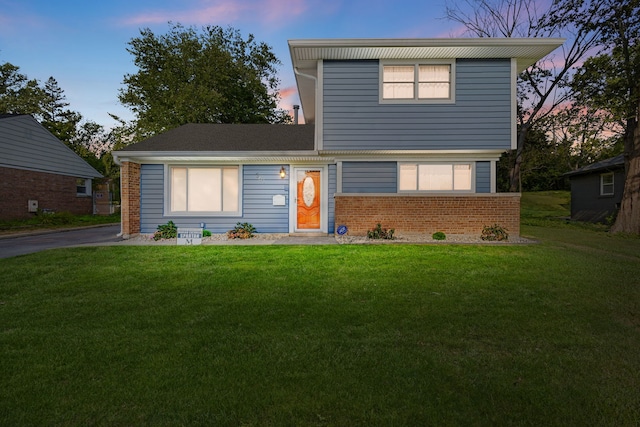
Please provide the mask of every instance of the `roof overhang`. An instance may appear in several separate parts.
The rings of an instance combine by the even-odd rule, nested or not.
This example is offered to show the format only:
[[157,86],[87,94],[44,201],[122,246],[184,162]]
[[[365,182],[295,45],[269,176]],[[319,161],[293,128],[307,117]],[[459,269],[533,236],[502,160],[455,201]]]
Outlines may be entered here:
[[113,156],[114,160],[117,165],[121,166],[123,162],[148,163],[183,162],[188,163],[196,162],[215,163],[272,163],[293,162],[302,163],[317,162],[321,159],[316,151],[287,151],[265,152],[249,152],[245,151],[239,152],[205,151],[159,151],[155,152],[145,151],[114,151]]
[[464,58],[485,59],[514,58],[517,63],[517,69],[519,73],[560,46],[566,40],[562,38],[438,38],[436,39],[311,39],[289,40],[289,48],[306,123],[312,123],[315,119],[315,81],[313,77],[317,77],[317,64],[319,60],[427,59],[449,59]]

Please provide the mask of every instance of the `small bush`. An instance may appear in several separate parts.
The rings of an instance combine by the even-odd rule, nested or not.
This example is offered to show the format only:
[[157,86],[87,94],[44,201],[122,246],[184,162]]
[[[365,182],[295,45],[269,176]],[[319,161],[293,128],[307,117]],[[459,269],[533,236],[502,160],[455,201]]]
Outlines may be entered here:
[[446,234],[443,232],[435,232],[432,236],[433,239],[436,240],[446,240]]
[[502,241],[508,239],[508,230],[496,224],[492,226],[485,226],[482,231],[481,239],[487,241]]
[[203,237],[211,237],[212,234],[211,231],[204,229],[203,232]]
[[157,227],[157,231],[154,234],[153,239],[157,241],[163,239],[169,239],[177,237],[177,226],[171,220],[166,224],[162,224]]
[[253,238],[256,230],[251,224],[247,223],[242,223],[238,222],[233,230],[228,231],[227,234],[228,239],[238,239],[236,238],[244,239]]
[[372,229],[367,232],[367,237],[370,239],[380,239],[393,240],[394,238],[395,229],[382,229],[381,225],[379,222],[376,227]]

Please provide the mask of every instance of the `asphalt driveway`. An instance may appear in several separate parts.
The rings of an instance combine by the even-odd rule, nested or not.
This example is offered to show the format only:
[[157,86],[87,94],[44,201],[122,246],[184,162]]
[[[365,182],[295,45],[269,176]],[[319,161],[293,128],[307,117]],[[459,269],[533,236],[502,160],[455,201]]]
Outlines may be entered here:
[[19,235],[13,236],[4,236],[0,240],[0,258],[5,258],[37,252],[48,249],[84,245],[101,244],[122,241],[122,238],[117,236],[120,231],[120,224],[112,225],[69,230],[64,230],[42,234]]

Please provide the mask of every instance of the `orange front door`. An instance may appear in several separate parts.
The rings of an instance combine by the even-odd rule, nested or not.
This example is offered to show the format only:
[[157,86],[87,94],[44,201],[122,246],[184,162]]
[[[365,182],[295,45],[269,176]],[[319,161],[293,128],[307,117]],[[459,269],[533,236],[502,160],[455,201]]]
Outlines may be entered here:
[[320,211],[321,200],[320,193],[320,170],[296,170],[297,192],[297,229],[312,230],[320,230]]

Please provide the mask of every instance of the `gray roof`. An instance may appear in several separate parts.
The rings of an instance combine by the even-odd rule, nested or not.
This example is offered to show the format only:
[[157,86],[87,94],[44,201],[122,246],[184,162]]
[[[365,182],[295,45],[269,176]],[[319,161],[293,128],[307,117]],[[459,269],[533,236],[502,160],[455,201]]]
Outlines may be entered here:
[[157,151],[170,152],[186,151],[190,152],[199,151],[213,152],[217,151],[226,152],[251,151],[291,151],[314,150],[314,125],[250,124],[187,124],[118,150],[122,152],[153,152]]
[[611,171],[619,169],[624,167],[624,155],[620,153],[620,155],[607,159],[585,166],[574,171],[569,172],[563,175],[568,177],[585,174],[593,173],[603,171]]
[[102,175],[51,133],[30,115],[2,114],[0,118],[0,167],[28,170],[72,176],[80,178],[93,178],[102,177]]

